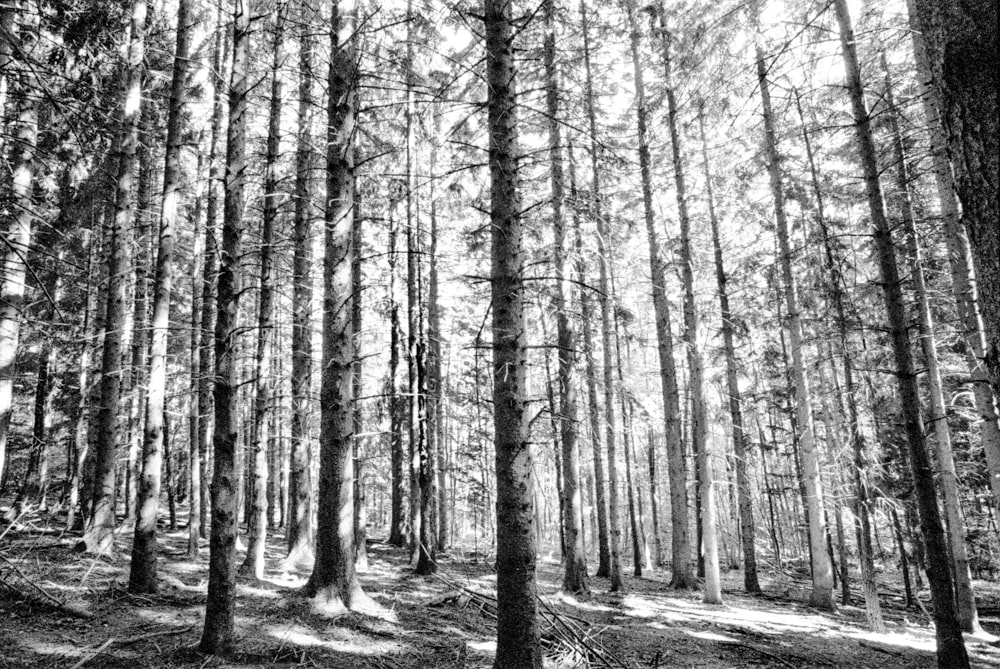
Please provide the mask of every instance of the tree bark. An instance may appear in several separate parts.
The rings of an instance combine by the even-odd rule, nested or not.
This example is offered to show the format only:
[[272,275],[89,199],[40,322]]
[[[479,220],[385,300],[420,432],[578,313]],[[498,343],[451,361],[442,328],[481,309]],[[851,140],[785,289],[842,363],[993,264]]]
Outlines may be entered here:
[[[946,540],[938,508],[930,461],[924,441],[924,429],[904,302],[890,226],[886,214],[869,114],[864,97],[853,29],[845,0],[834,0],[853,115],[858,149],[872,222],[896,370],[897,383],[920,519],[920,524],[928,560],[935,565],[949,564]],[[928,569],[936,629],[938,664],[942,669],[967,669],[969,663],[957,614],[952,572],[948,569]]]
[[1000,183],[996,176],[1000,169],[1000,49],[997,40],[998,6],[991,0],[975,0],[968,2],[934,2],[930,0],[912,0],[919,33],[923,39],[932,82],[939,94],[939,115],[947,134],[957,193],[962,205],[962,220],[968,233],[977,276],[983,279],[978,287],[986,341],[984,357],[995,395],[1000,397],[1000,282],[994,279],[1000,275]]
[[221,257],[218,275],[214,345],[214,429],[213,434],[214,472],[211,489],[212,495],[208,594],[204,628],[199,648],[204,653],[227,655],[234,651],[234,633],[236,586],[235,554],[237,531],[236,449],[238,437],[238,315],[242,284],[241,256],[244,227],[247,108],[250,43],[250,0],[235,0],[233,12],[232,64],[228,96],[229,119],[227,142]]
[[543,660],[537,609],[535,577],[537,545],[533,521],[535,504],[532,455],[525,412],[526,372],[526,337],[523,307],[523,261],[521,200],[519,192],[513,20],[512,3],[507,0],[486,0],[485,9],[486,60],[488,99],[489,161],[491,181],[491,271],[494,429],[497,500],[497,645],[494,667],[500,669],[512,667],[541,669]]
[[190,0],[181,0],[178,6],[175,50],[168,113],[163,189],[160,212],[159,239],[153,288],[152,333],[149,349],[149,371],[142,453],[142,463],[138,491],[129,583],[129,591],[133,593],[152,593],[157,591],[157,515],[160,492],[160,477],[164,448],[166,381],[166,361],[168,345],[169,317],[173,272],[173,257],[177,228],[179,188],[181,179],[181,153],[184,125],[183,117],[189,60],[188,55],[192,25]]
[[403,399],[399,396],[397,381],[401,340],[399,306],[396,296],[396,266],[398,261],[397,242],[398,238],[397,217],[398,199],[393,191],[394,186],[390,185],[389,204],[389,246],[388,253],[389,275],[390,346],[387,385],[390,420],[391,496],[391,507],[389,544],[402,547],[406,544],[406,534],[407,516],[405,502],[406,485],[405,480],[406,458],[404,452],[402,433],[403,425]]
[[995,508],[1000,508],[1000,413],[985,364],[987,346],[969,237],[959,210],[959,202],[952,165],[949,161],[949,145],[940,110],[942,102],[934,81],[916,9],[911,0],[909,13],[914,55],[921,92],[921,101],[928,129],[931,151],[931,164],[947,241],[952,287],[960,321],[968,347],[967,357],[973,391],[980,420],[981,441],[987,463]]
[[826,551],[826,529],[823,508],[823,496],[819,458],[815,445],[812,402],[804,358],[802,326],[800,317],[796,284],[792,266],[792,254],[781,174],[780,158],[763,51],[758,45],[756,52],[756,66],[762,101],[765,130],[765,147],[779,246],[784,300],[787,311],[785,318],[789,334],[795,391],[798,446],[800,454],[807,512],[812,572],[812,589],[809,602],[820,608],[835,610],[832,566]]

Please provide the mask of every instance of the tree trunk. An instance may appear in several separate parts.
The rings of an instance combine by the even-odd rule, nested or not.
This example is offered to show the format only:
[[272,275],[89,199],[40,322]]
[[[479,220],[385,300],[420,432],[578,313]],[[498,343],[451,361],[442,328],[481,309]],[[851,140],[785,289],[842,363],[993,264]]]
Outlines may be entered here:
[[[11,416],[17,351],[20,343],[21,312],[23,307],[28,256],[36,210],[34,199],[38,126],[38,109],[34,77],[31,67],[25,65],[12,72],[10,68],[4,68],[4,81],[11,84],[17,105],[17,118],[14,124],[14,138],[11,159],[12,164],[11,195],[13,200],[5,209],[3,231],[5,244],[0,252],[0,480],[4,479],[4,469],[7,459],[6,447]],[[20,43],[17,48],[24,54],[33,53],[38,41],[39,14],[25,6],[18,30]],[[4,8],[4,25],[13,24],[17,10]],[[11,43],[6,33],[2,41],[6,49]]]
[[362,590],[355,571],[355,530],[353,520],[354,503],[352,446],[354,437],[351,410],[353,402],[352,372],[355,356],[351,319],[351,268],[354,249],[352,232],[354,211],[354,137],[356,126],[358,75],[356,45],[357,8],[353,0],[339,0],[331,10],[331,61],[328,84],[329,98],[326,166],[327,176],[327,204],[325,212],[325,236],[322,370],[320,396],[320,470],[315,565],[305,590],[317,611],[330,614],[370,604]]
[[680,413],[669,310],[666,288],[666,267],[662,258],[653,213],[650,152],[648,144],[647,115],[639,48],[640,32],[635,13],[634,0],[627,0],[632,59],[635,79],[639,153],[645,220],[649,251],[649,259],[660,368],[660,377],[663,397],[672,513],[672,587],[687,589],[696,587],[694,567],[691,557],[691,545],[687,510],[686,467],[683,442],[678,418]]
[[542,651],[537,610],[535,577],[537,545],[534,526],[533,465],[525,409],[526,375],[526,337],[523,307],[523,261],[521,206],[517,169],[517,137],[513,23],[511,3],[504,0],[487,0],[485,7],[486,58],[488,101],[489,159],[491,182],[491,270],[494,428],[497,499],[497,645],[494,668],[515,667],[529,669],[542,667]]
[[122,332],[125,321],[126,293],[129,269],[127,249],[135,211],[132,186],[139,130],[147,5],[145,0],[134,0],[132,7],[121,138],[119,152],[114,219],[108,256],[108,285],[104,327],[99,406],[95,428],[96,442],[94,485],[89,517],[84,536],[86,550],[101,554],[110,552],[113,548],[115,520],[115,463],[121,435],[118,416],[122,373]]
[[229,123],[227,134],[225,196],[223,217],[221,259],[218,275],[214,345],[214,473],[212,483],[212,516],[210,546],[208,593],[204,628],[199,650],[205,653],[227,655],[234,651],[234,633],[236,588],[234,563],[237,533],[236,449],[238,437],[238,315],[242,284],[241,256],[244,227],[248,78],[250,47],[250,0],[235,0],[233,17],[232,64],[229,88]]
[[282,1],[277,8],[273,42],[269,120],[265,165],[260,257],[260,287],[258,304],[257,343],[255,358],[253,418],[250,430],[252,451],[250,493],[250,512],[247,522],[249,532],[246,556],[239,573],[261,580],[264,575],[264,557],[268,523],[267,489],[269,474],[268,448],[271,407],[271,344],[273,336],[274,268],[274,229],[277,217],[279,197],[277,167],[280,147],[282,86],[279,70],[281,63],[281,49],[288,4]]
[[955,179],[949,157],[948,139],[941,117],[941,99],[934,81],[916,9],[910,1],[909,6],[914,55],[921,92],[921,101],[928,128],[931,150],[931,167],[934,177],[948,248],[953,291],[960,321],[968,347],[967,357],[975,400],[980,418],[981,441],[986,458],[995,507],[1000,508],[1000,413],[984,362],[987,347],[969,238],[959,210]]
[[351,260],[351,292],[354,297],[351,304],[351,329],[354,340],[355,357],[352,366],[352,394],[355,399],[351,414],[353,438],[352,443],[354,470],[354,503],[353,512],[355,531],[355,564],[358,571],[368,571],[366,512],[366,497],[363,473],[363,463],[365,458],[364,443],[361,436],[364,431],[364,422],[360,399],[363,394],[363,359],[360,353],[362,349],[362,297],[363,291],[362,258],[362,224],[364,220],[355,182],[354,204],[355,214],[352,219],[351,239],[355,250]]
[[[886,215],[869,115],[864,97],[853,29],[845,0],[835,0],[834,5],[840,30],[840,36],[861,164],[872,221],[894,357],[901,408],[903,415],[916,498],[920,513],[920,525],[929,562],[936,565],[949,565],[947,545],[937,503],[930,461],[925,445],[916,375],[914,368],[904,301],[894,250],[890,225]],[[927,572],[931,588],[937,639],[938,665],[943,668],[967,669],[969,663],[956,611],[955,595],[951,569],[932,569]]]
[[445,551],[450,543],[448,526],[450,517],[446,496],[445,464],[443,450],[443,419],[441,414],[443,398],[441,362],[442,338],[440,317],[438,262],[438,227],[435,171],[437,166],[437,153],[440,140],[440,128],[441,112],[436,104],[433,113],[434,136],[432,140],[430,160],[430,222],[428,258],[427,369],[427,421],[428,449],[435,456],[437,467],[437,477],[436,550]]
[[569,266],[572,240],[564,214],[565,194],[563,179],[563,152],[560,119],[560,84],[557,70],[555,0],[546,0],[543,11],[545,16],[544,61],[553,221],[555,240],[556,300],[559,407],[559,426],[561,447],[563,563],[564,569],[562,588],[567,593],[587,593],[585,553],[583,543],[580,479],[580,456],[577,438],[577,422],[575,372],[576,356],[576,330],[569,311],[573,293]]
[[198,443],[201,485],[199,494],[200,520],[200,537],[206,538],[210,508],[208,492],[210,483],[209,460],[213,455],[209,447],[214,441],[214,391],[216,367],[215,354],[218,305],[217,292],[220,259],[218,251],[219,187],[225,185],[225,167],[219,159],[223,120],[226,107],[223,103],[223,90],[226,85],[224,67],[229,58],[229,33],[225,26],[223,14],[220,7],[217,17],[213,58],[213,113],[210,137],[208,194],[206,200],[206,223],[201,308],[200,366],[198,402],[200,418]]
[[965,524],[961,516],[961,504],[936,346],[935,331],[923,266],[922,255],[917,234],[914,210],[910,190],[910,178],[888,65],[883,51],[880,64],[885,72],[885,99],[888,106],[889,126],[892,136],[892,155],[895,166],[896,195],[894,204],[901,216],[909,258],[911,279],[917,301],[918,331],[928,386],[930,405],[929,415],[933,426],[937,459],[938,484],[943,501],[944,517],[955,583],[958,614],[963,631],[976,634],[980,629],[965,540]]
[[160,492],[160,474],[164,449],[166,382],[166,360],[168,348],[169,315],[173,273],[173,257],[177,228],[179,187],[181,179],[181,152],[183,137],[183,117],[189,60],[188,56],[190,40],[190,0],[181,0],[178,6],[176,43],[168,112],[163,191],[161,203],[158,250],[153,287],[152,334],[149,349],[149,375],[147,389],[145,422],[143,434],[142,465],[136,501],[136,515],[128,591],[135,593],[152,593],[157,591],[157,515]]
[[396,296],[396,266],[398,261],[397,244],[398,235],[397,222],[398,199],[390,184],[389,205],[389,247],[388,251],[389,279],[390,343],[388,376],[387,381],[390,422],[391,494],[391,509],[389,543],[400,547],[406,545],[406,531],[407,517],[405,503],[405,472],[406,458],[404,452],[402,435],[403,423],[403,402],[398,393],[397,381],[401,340],[399,306]]
[[996,396],[1000,396],[1000,282],[995,279],[1000,273],[1000,184],[995,176],[1000,170],[1000,51],[997,41],[998,6],[991,0],[976,0],[969,2],[933,2],[929,0],[913,0],[918,31],[923,39],[932,82],[939,92],[940,118],[946,131],[958,195],[962,205],[962,220],[968,233],[977,276],[982,279],[979,292],[986,341],[985,362]]
[[706,577],[704,599],[706,603],[721,604],[721,588],[719,572],[712,462],[708,451],[709,445],[706,406],[705,408],[703,362],[698,341],[693,269],[694,260],[690,237],[690,219],[687,207],[687,197],[682,150],[678,129],[677,108],[672,81],[670,43],[662,4],[658,8],[664,70],[664,81],[668,112],[667,120],[671,141],[673,170],[680,228],[680,257],[682,281],[684,286],[684,339],[689,371],[689,388],[692,398],[692,446],[699,463],[699,490],[701,494],[701,514],[700,519]]
[[290,431],[291,449],[289,480],[289,507],[287,531],[288,547],[286,566],[310,563],[313,557],[313,532],[311,512],[310,435],[312,360],[312,236],[315,215],[313,173],[316,161],[312,147],[313,65],[314,41],[311,8],[304,1],[299,7],[299,77],[297,118],[298,126],[295,191],[292,316],[292,366],[291,379],[292,411]]
[[762,101],[765,130],[765,144],[780,254],[784,300],[787,311],[785,319],[789,333],[795,391],[798,440],[807,511],[812,572],[812,590],[809,601],[816,607],[831,610],[835,609],[832,566],[826,551],[826,530],[823,510],[823,496],[819,458],[815,445],[811,394],[805,367],[802,329],[795,278],[792,267],[792,251],[789,239],[789,226],[786,215],[779,154],[765,61],[763,53],[758,45],[756,53],[756,65]]
[[734,321],[729,301],[727,283],[728,279],[724,266],[718,219],[716,210],[704,123],[704,108],[699,109],[699,127],[705,176],[707,203],[713,243],[716,278],[722,325],[723,348],[726,361],[726,378],[733,439],[738,507],[739,532],[742,544],[744,572],[744,589],[753,595],[761,592],[757,571],[755,540],[756,530],[753,519],[750,482],[747,469],[749,453],[746,446],[747,441],[743,418],[742,401],[738,378],[739,371],[734,342]]
[[[581,0],[580,7],[584,45],[584,58],[586,75],[584,101],[587,109],[592,175],[591,189],[593,200],[593,215],[597,223],[597,241],[599,260],[599,282],[603,351],[609,351],[610,315],[610,306],[607,302],[608,286],[608,265],[610,258],[607,251],[606,224],[603,220],[596,118],[591,61],[591,49],[585,0]],[[611,577],[611,555],[606,482],[601,444],[600,423],[596,392],[597,378],[593,353],[594,349],[590,316],[591,310],[589,295],[584,295],[582,302],[585,341],[587,354],[588,402],[591,420],[594,476],[598,529],[598,577]],[[606,364],[604,368],[606,427],[613,441],[614,414]]]

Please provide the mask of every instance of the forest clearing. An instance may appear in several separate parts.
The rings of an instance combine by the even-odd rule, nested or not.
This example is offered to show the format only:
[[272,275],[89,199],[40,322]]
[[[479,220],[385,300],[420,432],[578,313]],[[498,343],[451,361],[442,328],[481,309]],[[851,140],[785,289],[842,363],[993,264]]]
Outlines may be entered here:
[[[298,667],[353,669],[485,668],[492,665],[495,648],[495,572],[487,556],[439,555],[440,569],[433,576],[415,576],[404,550],[379,541],[369,541],[367,567],[359,576],[363,587],[384,609],[371,615],[351,614],[333,619],[311,612],[299,593],[309,570],[280,568],[284,552],[277,541],[268,546],[266,579],[241,581],[237,598],[237,653],[226,659],[199,653],[197,647],[206,596],[205,561],[188,558],[184,530],[163,532],[162,590],[154,594],[130,595],[122,551],[115,560],[85,556],[73,550],[76,540],[28,523],[1,550],[4,595],[0,600],[0,667],[6,669],[87,667],[112,669]],[[934,665],[934,638],[927,614],[918,607],[904,608],[900,589],[883,589],[888,632],[880,634],[865,630],[863,609],[854,604],[832,615],[806,605],[807,575],[762,575],[763,596],[742,595],[738,569],[723,576],[726,605],[704,605],[698,593],[671,590],[662,571],[627,581],[627,594],[609,593],[596,582],[593,594],[578,598],[561,594],[559,559],[549,554],[539,562],[539,594],[544,603],[542,633],[547,667],[567,669],[574,667],[721,669],[751,667],[923,669]],[[1000,632],[1000,587],[977,581],[984,613],[980,618],[986,631]],[[988,632],[968,642],[973,667],[1000,667],[1000,648]]]
[[1000,16],[993,0],[0,0],[0,667],[490,667],[494,669],[815,667],[967,669],[1000,665]]

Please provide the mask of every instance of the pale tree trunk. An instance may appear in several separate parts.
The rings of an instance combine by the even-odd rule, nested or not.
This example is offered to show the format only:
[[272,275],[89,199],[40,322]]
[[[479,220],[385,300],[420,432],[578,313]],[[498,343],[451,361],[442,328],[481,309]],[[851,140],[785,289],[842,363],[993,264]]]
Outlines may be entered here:
[[800,454],[807,512],[812,572],[811,604],[820,608],[835,610],[832,566],[826,549],[826,525],[823,510],[823,496],[819,457],[816,449],[811,395],[805,367],[802,330],[795,277],[792,266],[792,251],[789,238],[789,226],[786,214],[777,139],[764,55],[758,45],[756,53],[756,66],[762,101],[765,132],[764,139],[779,247],[784,301],[787,311],[784,319],[789,333],[795,393],[798,446]]
[[14,27],[17,14],[17,8],[13,2],[0,8],[0,31],[5,37],[0,43],[0,156],[6,156],[8,139],[8,121],[11,81],[11,68],[13,51],[12,46],[12,38],[15,33]]
[[152,593],[157,591],[157,515],[160,493],[160,479],[165,437],[166,362],[168,345],[169,317],[173,272],[173,258],[177,229],[179,188],[181,179],[181,153],[184,125],[183,116],[186,93],[191,25],[191,0],[181,0],[178,6],[175,50],[168,113],[163,189],[160,211],[159,240],[153,287],[152,332],[149,349],[149,371],[142,453],[142,465],[136,500],[136,513],[128,590],[133,593]]
[[941,99],[933,80],[925,44],[912,0],[908,4],[910,8],[910,21],[914,55],[921,92],[921,101],[928,128],[931,150],[931,164],[947,241],[953,292],[960,321],[968,347],[967,357],[973,391],[980,419],[981,440],[987,463],[995,508],[1000,509],[1000,413],[985,365],[985,358],[987,347],[969,238],[959,210],[959,203],[952,167],[948,157],[948,140],[940,113]]
[[527,355],[523,301],[524,297],[521,204],[518,174],[513,8],[509,0],[486,0],[485,9],[486,62],[488,101],[489,159],[491,182],[491,271],[494,435],[495,444],[497,541],[497,642],[494,668],[541,669],[543,661],[537,607],[535,577],[537,544],[533,521],[535,483],[525,404]]
[[277,9],[273,40],[269,120],[265,165],[260,257],[260,286],[258,303],[257,344],[255,357],[253,417],[250,428],[252,455],[250,470],[250,511],[247,521],[248,528],[247,553],[239,572],[259,580],[264,577],[264,557],[268,523],[267,504],[267,491],[269,468],[268,448],[271,407],[271,344],[273,336],[274,270],[274,229],[277,217],[279,200],[277,165],[280,148],[280,122],[282,99],[282,86],[279,71],[281,64],[281,49],[288,6],[287,2],[282,2]]
[[[607,231],[602,211],[598,140],[593,85],[589,23],[585,4],[585,0],[581,0],[580,7],[584,47],[585,77],[585,102],[588,120],[592,179],[591,183],[593,216],[597,224],[597,240],[599,260],[599,286],[603,351],[609,350],[610,306],[607,302],[608,286],[608,264],[610,260],[606,240]],[[582,302],[585,342],[587,351],[588,405],[591,416],[593,462],[598,531],[598,567],[595,576],[608,578],[611,574],[611,555],[606,482],[601,444],[600,415],[598,411],[596,388],[597,378],[593,353],[594,349],[590,316],[591,310],[589,295],[584,294]],[[605,384],[605,419],[607,429],[613,441],[614,411],[610,396],[610,385]],[[607,365],[603,379],[607,382]]]
[[[4,468],[7,457],[6,448],[13,401],[16,356],[20,341],[21,313],[24,299],[27,262],[35,216],[34,192],[38,121],[37,95],[32,67],[26,64],[14,71],[10,68],[3,68],[4,81],[11,85],[18,106],[11,152],[12,179],[10,186],[11,201],[4,208],[3,247],[0,251],[0,480],[4,479]],[[24,7],[18,28],[19,50],[26,54],[34,54],[38,40],[39,15],[33,8]],[[4,8],[4,27],[10,29],[18,10]],[[9,38],[5,35],[1,41],[7,49]]]
[[726,363],[726,378],[733,439],[738,507],[739,532],[742,544],[744,568],[744,587],[747,593],[761,593],[757,570],[755,539],[756,530],[753,519],[750,482],[748,474],[748,460],[747,437],[743,420],[742,401],[738,378],[739,370],[735,352],[733,318],[730,305],[727,285],[728,281],[724,265],[718,218],[716,213],[714,195],[704,123],[704,108],[699,110],[699,127],[707,193],[707,203],[713,243],[717,290],[721,313],[723,346]]
[[201,461],[198,445],[202,418],[199,412],[198,400],[201,347],[200,328],[202,290],[201,279],[205,264],[204,215],[203,202],[206,194],[205,183],[207,175],[204,170],[205,156],[202,147],[205,134],[203,127],[198,135],[195,177],[198,184],[195,191],[195,206],[191,217],[193,226],[193,249],[190,280],[191,284],[190,340],[189,345],[189,398],[188,481],[188,542],[187,553],[189,557],[196,558],[200,551],[199,540],[201,531],[200,518]]
[[108,257],[108,287],[104,322],[99,407],[94,428],[96,439],[94,485],[89,517],[84,537],[87,550],[96,553],[109,553],[113,548],[115,521],[115,465],[121,434],[119,420],[122,365],[122,332],[125,321],[126,296],[129,268],[127,249],[135,211],[132,187],[141,112],[142,68],[145,51],[145,35],[147,11],[146,0],[134,0],[131,13],[130,34],[123,108],[123,119],[116,184],[116,201]]
[[221,255],[217,283],[214,346],[214,428],[213,432],[214,472],[211,487],[211,525],[208,592],[204,628],[199,647],[200,652],[227,655],[234,650],[236,571],[234,563],[237,534],[236,450],[238,438],[238,346],[239,332],[238,315],[242,284],[241,256],[244,227],[248,76],[250,49],[250,0],[235,0],[233,12],[232,64],[229,84],[227,141]]
[[944,517],[954,576],[959,619],[964,632],[977,633],[980,629],[965,540],[965,524],[961,514],[961,503],[936,346],[935,331],[928,292],[924,275],[922,255],[916,229],[915,216],[910,189],[910,178],[888,65],[883,51],[881,55],[881,65],[885,72],[885,99],[888,106],[889,126],[892,136],[892,158],[895,165],[896,195],[894,204],[901,215],[909,259],[911,280],[917,300],[918,330],[928,386],[930,405],[929,417],[933,426],[937,459],[938,484],[943,500]]
[[568,593],[583,593],[587,591],[585,553],[583,543],[582,499],[580,485],[580,456],[577,435],[576,383],[575,378],[576,350],[576,330],[569,311],[573,293],[569,266],[572,242],[564,212],[565,198],[562,139],[561,135],[560,88],[556,48],[556,0],[546,0],[544,10],[546,35],[543,43],[553,219],[555,239],[556,301],[559,404],[560,410],[559,421],[562,467],[562,526],[564,557],[563,590]]
[[[924,439],[924,428],[920,413],[920,403],[904,301],[889,221],[886,214],[869,114],[864,97],[853,29],[845,0],[834,0],[856,133],[857,145],[872,222],[894,358],[900,403],[903,416],[922,534],[928,563],[936,565],[950,565],[945,535],[938,507],[931,466]],[[928,569],[936,629],[938,665],[942,669],[968,669],[969,663],[957,614],[951,569]]]
[[339,0],[331,10],[331,62],[328,81],[328,124],[326,166],[327,180],[327,205],[325,211],[325,236],[322,369],[320,396],[320,468],[315,565],[305,589],[316,610],[328,614],[367,607],[373,604],[362,590],[355,571],[355,542],[352,444],[354,439],[351,409],[353,403],[352,368],[355,360],[354,339],[351,326],[351,271],[354,249],[352,232],[354,211],[354,138],[356,127],[358,77],[356,40],[357,8],[353,0]]
[[355,251],[351,260],[351,290],[353,297],[351,305],[351,329],[354,340],[355,357],[352,366],[352,394],[355,399],[351,413],[353,435],[352,444],[354,468],[354,505],[353,510],[355,530],[355,561],[358,571],[368,571],[366,512],[366,496],[363,476],[364,444],[360,435],[364,432],[363,415],[360,400],[363,393],[363,359],[360,353],[362,349],[362,301],[363,287],[362,264],[362,209],[355,182],[354,202],[355,212],[352,221],[352,241]]
[[700,522],[705,569],[705,586],[704,599],[705,603],[722,604],[716,526],[715,497],[713,487],[713,465],[709,448],[707,413],[705,405],[703,360],[699,348],[697,329],[697,317],[694,290],[693,254],[690,237],[690,225],[682,150],[678,128],[677,107],[672,81],[670,43],[662,5],[659,12],[665,90],[668,110],[667,120],[671,141],[673,170],[680,228],[680,254],[681,272],[684,289],[684,339],[689,371],[689,388],[692,399],[692,413],[691,430],[693,451],[698,459],[699,488],[701,503]]
[[440,124],[441,114],[439,105],[435,105],[432,112],[433,118],[434,136],[432,140],[430,159],[430,222],[428,256],[427,367],[427,430],[430,452],[434,454],[437,465],[437,478],[436,547],[438,551],[445,551],[449,544],[449,513],[446,492],[445,460],[443,449],[443,419],[442,415],[443,393],[441,362],[442,338],[440,319],[438,261],[438,228],[435,172],[437,164],[437,153],[440,140]]
[[834,382],[842,412],[848,422],[848,431],[852,452],[852,482],[855,492],[854,507],[856,538],[861,579],[865,600],[867,622],[872,630],[881,633],[885,628],[880,606],[875,575],[871,537],[870,484],[869,479],[871,467],[867,463],[867,449],[861,428],[857,403],[857,394],[854,378],[854,364],[848,348],[848,331],[843,280],[835,254],[825,212],[823,193],[810,137],[807,129],[799,95],[796,90],[796,104],[803,127],[802,134],[816,209],[816,217],[823,239],[823,256],[829,291],[828,299],[833,303],[838,338],[837,345],[844,381],[842,386],[837,379],[838,371],[831,356]]
[[313,555],[313,531],[310,505],[311,495],[309,424],[312,406],[311,393],[312,363],[312,235],[315,214],[313,198],[315,188],[311,174],[316,162],[312,146],[313,64],[314,46],[312,9],[307,1],[299,6],[300,31],[298,36],[299,44],[298,130],[295,171],[294,249],[293,256],[291,407],[292,411],[290,431],[291,449],[289,479],[289,506],[287,530],[288,552],[285,565],[289,567],[311,562]]
[[691,543],[687,509],[686,466],[679,419],[680,411],[668,300],[666,290],[666,266],[661,254],[653,213],[650,152],[648,144],[647,113],[639,49],[640,34],[633,0],[628,0],[627,5],[632,58],[635,80],[639,152],[645,220],[649,252],[649,260],[655,321],[657,334],[660,375],[664,407],[672,515],[672,587],[685,589],[697,587],[694,564],[691,558]]
[[958,197],[962,205],[962,220],[968,233],[976,274],[983,281],[978,285],[986,343],[984,358],[995,395],[1000,397],[1000,281],[995,280],[1000,273],[1000,184],[996,177],[1000,169],[1000,51],[997,41],[998,6],[991,0],[972,0],[968,2],[933,2],[929,0],[913,0],[914,17],[926,48],[926,60],[933,84],[938,92],[940,119],[946,131]]

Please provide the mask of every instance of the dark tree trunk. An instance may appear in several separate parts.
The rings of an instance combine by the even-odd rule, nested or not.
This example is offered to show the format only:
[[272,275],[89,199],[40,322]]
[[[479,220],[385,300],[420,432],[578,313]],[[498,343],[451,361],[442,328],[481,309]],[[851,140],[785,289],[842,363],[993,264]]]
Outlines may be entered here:
[[485,7],[486,60],[488,93],[489,160],[491,179],[491,270],[494,428],[497,499],[497,645],[494,667],[530,669],[542,667],[542,651],[537,610],[535,576],[537,547],[534,524],[533,467],[525,410],[526,372],[526,337],[523,307],[523,261],[521,206],[518,177],[514,42],[512,4],[506,0],[487,0]]
[[204,627],[199,649],[205,653],[227,655],[234,650],[236,571],[234,563],[237,533],[236,449],[238,438],[238,315],[242,284],[241,256],[244,227],[247,108],[250,43],[250,0],[235,0],[233,13],[232,68],[229,87],[229,124],[227,132],[226,171],[221,253],[217,290],[214,348],[214,472],[211,489],[212,495],[208,594]]

